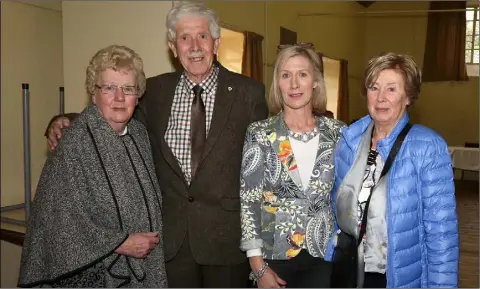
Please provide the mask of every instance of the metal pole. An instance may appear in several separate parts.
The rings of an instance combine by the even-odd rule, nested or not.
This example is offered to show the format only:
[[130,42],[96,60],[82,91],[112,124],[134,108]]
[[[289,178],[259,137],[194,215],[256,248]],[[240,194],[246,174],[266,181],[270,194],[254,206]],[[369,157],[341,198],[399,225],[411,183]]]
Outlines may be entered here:
[[25,200],[25,222],[27,222],[30,215],[31,195],[31,183],[30,160],[30,137],[29,114],[29,83],[22,83],[23,107],[23,122],[24,144],[24,178]]
[[64,87],[59,87],[60,103],[60,105],[59,110],[61,116],[62,114],[63,116],[65,107],[64,102]]

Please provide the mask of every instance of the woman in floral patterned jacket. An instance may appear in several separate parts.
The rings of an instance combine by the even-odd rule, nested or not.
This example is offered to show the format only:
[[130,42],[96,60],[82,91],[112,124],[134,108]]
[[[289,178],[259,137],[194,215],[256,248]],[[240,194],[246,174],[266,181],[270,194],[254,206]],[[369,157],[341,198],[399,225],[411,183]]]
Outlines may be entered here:
[[334,119],[316,115],[323,113],[326,107],[326,100],[324,80],[321,71],[321,63],[318,55],[310,44],[299,44],[286,47],[281,47],[274,66],[274,75],[269,97],[270,108],[276,115],[266,120],[259,121],[250,125],[247,131],[244,147],[241,177],[241,208],[242,226],[241,249],[247,252],[252,270],[249,278],[257,283],[259,288],[272,287],[321,288],[330,287],[331,264],[323,259],[333,231],[333,219],[330,195],[334,180],[332,155],[344,123]]

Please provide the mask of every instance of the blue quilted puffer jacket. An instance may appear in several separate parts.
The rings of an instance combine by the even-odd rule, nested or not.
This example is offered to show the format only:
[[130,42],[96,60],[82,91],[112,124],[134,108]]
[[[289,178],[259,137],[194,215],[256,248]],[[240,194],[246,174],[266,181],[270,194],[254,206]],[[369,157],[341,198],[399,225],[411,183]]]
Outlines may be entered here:
[[[435,132],[421,125],[414,125],[409,132],[388,173],[386,214],[388,242],[387,261],[387,287],[423,288],[428,287],[458,287],[458,260],[459,256],[458,229],[454,191],[453,173],[450,156],[445,141]],[[332,194],[333,211],[335,211],[336,190],[353,163],[360,138],[372,120],[368,115],[343,130],[334,156],[336,182]],[[387,138],[380,140],[377,144],[377,149],[383,160],[386,160],[397,136],[408,121],[408,115],[405,114]],[[324,259],[329,260],[333,259],[333,237]]]

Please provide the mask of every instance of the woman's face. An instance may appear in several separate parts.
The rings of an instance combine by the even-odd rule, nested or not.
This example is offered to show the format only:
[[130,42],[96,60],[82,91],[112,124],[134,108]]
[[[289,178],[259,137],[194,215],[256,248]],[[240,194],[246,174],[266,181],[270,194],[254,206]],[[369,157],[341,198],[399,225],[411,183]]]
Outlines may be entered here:
[[101,73],[99,81],[98,81],[95,93],[92,97],[92,102],[97,105],[101,115],[116,132],[121,133],[132,116],[136,105],[138,102],[138,90],[136,85],[135,74],[131,71],[116,71],[112,69],[107,69]]
[[303,56],[294,56],[287,60],[279,72],[279,86],[282,94],[283,102],[283,110],[295,110],[308,108],[309,111],[312,111],[312,99],[313,89],[317,86],[317,82],[314,79],[314,71],[308,59]]
[[385,69],[379,73],[377,80],[369,87],[367,88],[368,110],[370,115],[376,124],[389,127],[393,127],[403,115],[407,107],[410,103],[410,101],[406,94],[404,80],[402,75],[393,69]]

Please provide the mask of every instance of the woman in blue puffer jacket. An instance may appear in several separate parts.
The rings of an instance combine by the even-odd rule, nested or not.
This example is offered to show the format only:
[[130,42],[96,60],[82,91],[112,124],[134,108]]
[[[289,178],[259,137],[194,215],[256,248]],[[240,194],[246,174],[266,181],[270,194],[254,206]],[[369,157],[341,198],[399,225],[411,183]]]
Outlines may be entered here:
[[[446,143],[435,131],[421,125],[412,125],[393,163],[385,177],[379,177],[397,137],[409,121],[407,109],[418,98],[421,84],[421,72],[413,59],[408,56],[386,53],[373,58],[366,65],[363,94],[367,97],[369,114],[344,129],[335,153],[335,187],[332,194],[332,200],[338,232],[343,232],[358,239],[366,201],[372,191],[366,221],[366,232],[358,248],[357,268],[344,270],[357,270],[356,285],[363,288],[398,287],[416,288],[425,287],[457,287],[459,247],[458,242],[458,230],[452,166]],[[333,248],[329,249],[326,259],[333,258]]]

